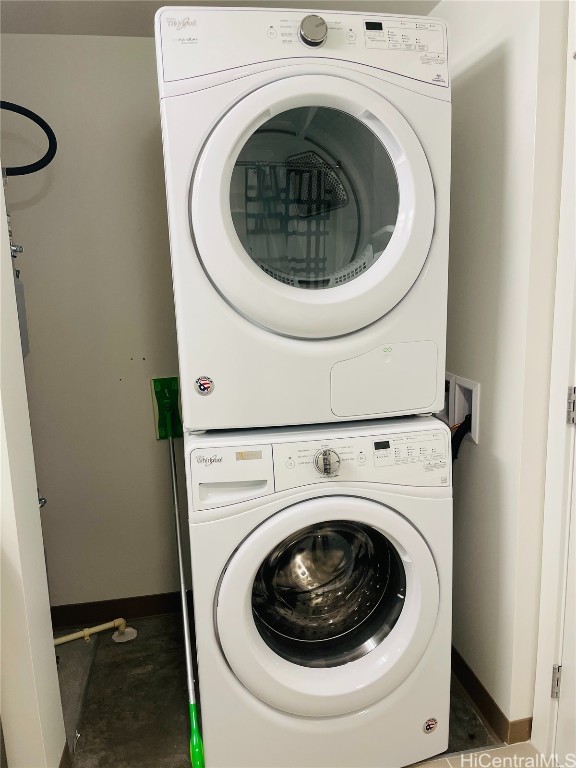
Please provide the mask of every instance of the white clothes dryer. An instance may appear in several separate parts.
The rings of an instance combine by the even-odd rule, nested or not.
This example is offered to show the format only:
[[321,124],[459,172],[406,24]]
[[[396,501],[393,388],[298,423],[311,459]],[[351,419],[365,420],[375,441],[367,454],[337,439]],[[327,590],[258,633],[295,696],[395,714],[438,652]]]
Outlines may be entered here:
[[228,428],[330,422],[440,411],[443,407],[444,389],[450,168],[450,89],[447,56],[447,32],[443,21],[422,17],[237,8],[173,7],[160,9],[155,20],[172,262],[179,348],[184,427],[196,431]]
[[452,495],[449,429],[431,416],[333,426],[187,435],[185,440],[200,699],[206,766],[213,768],[393,768],[422,761],[448,748],[451,628]]

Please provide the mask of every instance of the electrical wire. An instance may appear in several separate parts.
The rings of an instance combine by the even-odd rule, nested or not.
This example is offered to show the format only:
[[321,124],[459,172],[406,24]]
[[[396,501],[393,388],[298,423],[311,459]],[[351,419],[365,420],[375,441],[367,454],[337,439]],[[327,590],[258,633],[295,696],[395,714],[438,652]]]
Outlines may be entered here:
[[53,160],[57,150],[57,141],[54,132],[47,122],[37,114],[30,110],[14,103],[2,100],[0,103],[0,108],[16,113],[31,120],[42,129],[47,136],[49,145],[46,153],[41,159],[33,163],[27,165],[14,167],[7,167],[3,169],[6,176],[19,176],[31,174],[43,169]]

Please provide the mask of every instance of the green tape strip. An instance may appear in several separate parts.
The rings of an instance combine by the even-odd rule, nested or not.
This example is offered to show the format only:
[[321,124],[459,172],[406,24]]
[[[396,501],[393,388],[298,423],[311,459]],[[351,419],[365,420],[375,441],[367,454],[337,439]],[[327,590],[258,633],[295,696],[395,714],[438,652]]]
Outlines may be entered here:
[[204,756],[203,745],[198,722],[196,703],[190,703],[190,724],[191,728],[190,745],[190,753],[192,768],[204,768]]
[[179,412],[179,384],[177,376],[168,378],[151,379],[154,409],[156,419],[156,435],[159,440],[182,437],[183,433],[182,424]]

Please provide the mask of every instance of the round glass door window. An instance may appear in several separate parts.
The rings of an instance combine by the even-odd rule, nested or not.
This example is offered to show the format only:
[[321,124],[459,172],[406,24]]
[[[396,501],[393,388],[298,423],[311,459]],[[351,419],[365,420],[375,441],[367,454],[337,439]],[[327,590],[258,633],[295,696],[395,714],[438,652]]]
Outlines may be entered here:
[[383,254],[394,231],[399,209],[399,190],[395,169],[389,154],[380,140],[365,124],[343,111],[325,107],[300,107],[279,113],[253,133],[241,150],[232,173],[230,199],[233,224],[244,249],[262,270],[280,282],[302,289],[322,289],[344,284],[363,273]]
[[315,525],[299,530],[279,544],[262,562],[255,578],[252,590],[252,608],[255,624],[262,638],[273,651],[288,661],[307,667],[335,667],[362,657],[375,648],[393,629],[402,611],[406,595],[406,577],[401,558],[392,543],[381,533],[366,525],[345,521],[335,521]]

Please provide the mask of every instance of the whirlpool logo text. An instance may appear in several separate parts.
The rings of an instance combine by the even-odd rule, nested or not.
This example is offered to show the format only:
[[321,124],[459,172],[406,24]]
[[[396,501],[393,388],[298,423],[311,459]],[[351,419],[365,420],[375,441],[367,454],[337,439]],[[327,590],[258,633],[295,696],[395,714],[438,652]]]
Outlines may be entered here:
[[167,17],[165,20],[167,26],[178,31],[184,30],[184,29],[196,27],[197,23],[197,19],[191,19],[190,17],[186,17],[182,19],[178,19],[173,17]]
[[200,455],[196,457],[197,463],[206,466],[210,466],[214,464],[222,462],[222,456],[215,455],[209,456],[202,456]]

